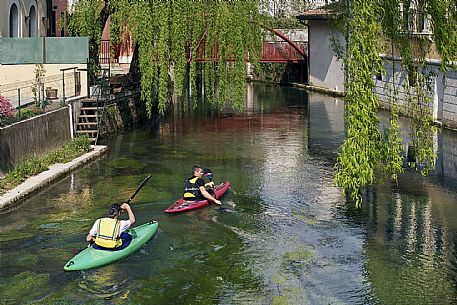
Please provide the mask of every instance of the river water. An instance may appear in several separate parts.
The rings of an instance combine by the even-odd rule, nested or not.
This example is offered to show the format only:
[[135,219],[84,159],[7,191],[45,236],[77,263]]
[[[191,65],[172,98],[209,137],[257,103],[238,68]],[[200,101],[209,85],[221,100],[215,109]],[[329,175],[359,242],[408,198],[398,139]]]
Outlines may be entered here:
[[[408,170],[400,176],[399,184],[376,187],[365,200],[361,209],[355,209],[332,183],[334,161],[344,136],[343,101],[288,87],[250,84],[244,112],[239,112],[226,107],[217,118],[207,117],[197,110],[178,115],[156,128],[145,126],[107,140],[108,154],[47,188],[0,218],[0,304],[340,304],[453,304],[457,302],[456,271],[457,213],[456,134],[445,130],[436,137],[438,157],[436,173],[426,178]],[[139,224],[152,220],[159,221],[159,232],[139,251],[124,260],[96,269],[78,272],[65,272],[62,267],[85,242],[85,238],[94,220],[104,214],[110,203],[128,199],[148,173],[153,176],[131,204]],[[223,210],[214,206],[178,215],[164,215],[163,210],[182,194],[184,181],[195,163],[213,169],[216,183],[229,180],[232,186],[223,199]]]

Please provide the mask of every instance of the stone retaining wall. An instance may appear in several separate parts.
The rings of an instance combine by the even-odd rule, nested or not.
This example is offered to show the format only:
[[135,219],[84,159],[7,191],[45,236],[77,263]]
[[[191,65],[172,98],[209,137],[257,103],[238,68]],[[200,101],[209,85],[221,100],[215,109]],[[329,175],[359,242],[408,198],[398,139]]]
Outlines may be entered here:
[[105,108],[100,134],[103,142],[103,138],[111,134],[119,133],[123,130],[130,128],[146,120],[147,118],[146,106],[144,102],[140,100],[140,88],[129,90],[114,94],[111,94],[108,104]]

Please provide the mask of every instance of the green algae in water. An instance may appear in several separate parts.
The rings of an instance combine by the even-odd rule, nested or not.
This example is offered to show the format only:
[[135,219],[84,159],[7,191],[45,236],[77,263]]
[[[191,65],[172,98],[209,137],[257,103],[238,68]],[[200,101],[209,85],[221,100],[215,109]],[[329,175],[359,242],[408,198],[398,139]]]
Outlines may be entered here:
[[310,215],[304,214],[294,211],[293,210],[292,214],[294,217],[309,225],[314,225],[318,223],[318,219],[317,221],[315,218]]
[[314,250],[310,249],[306,249],[305,247],[298,247],[297,246],[296,251],[290,252],[285,253],[284,258],[285,260],[290,262],[295,261],[309,261],[315,258],[315,254]]
[[153,201],[157,201],[170,200],[170,198],[173,198],[177,195],[170,192],[157,190],[155,189],[149,189],[142,191],[143,195],[137,194],[138,198],[135,197],[135,201],[138,202],[147,200],[149,202]]
[[2,289],[2,298],[6,303],[14,301],[18,303],[25,297],[28,301],[31,298],[35,298],[45,294],[46,287],[48,287],[49,279],[49,274],[37,274],[32,272],[26,271],[14,276],[8,280],[8,282]]
[[[75,292],[75,288],[71,287],[65,287],[64,289],[52,290],[52,292],[45,297],[45,298],[35,302],[33,304],[49,305],[62,304],[76,304],[79,302],[75,302],[75,298],[74,294]],[[86,299],[83,304],[90,304]]]
[[283,285],[287,283],[288,279],[286,275],[284,274],[274,274],[272,277],[271,281],[276,284],[281,285]]
[[[31,222],[27,227],[33,230],[38,229],[39,234],[46,234],[46,232],[51,232],[56,231],[62,234],[73,234],[79,232],[92,225],[95,219],[91,219],[78,215],[71,215],[66,212],[48,215],[43,215],[42,217]],[[88,214],[93,217],[94,214],[92,210],[83,212]],[[36,234],[32,234],[30,237],[34,236]]]
[[194,158],[194,153],[190,151],[189,152],[183,151],[179,150],[181,151],[174,151],[172,155],[173,155],[173,159],[187,159],[192,160],[190,159]]
[[6,231],[8,232],[1,233],[0,236],[0,242],[4,242],[13,241],[17,240],[28,239],[34,236],[35,235],[31,232],[26,232],[10,231]]
[[124,175],[120,176],[116,176],[112,178],[106,179],[97,183],[94,187],[93,196],[97,199],[96,206],[105,206],[106,209],[108,209],[109,205],[116,202],[123,201],[127,200],[134,192],[139,184],[141,183],[142,179],[136,176],[131,176]]
[[188,176],[170,173],[154,173],[156,174],[152,174],[151,181],[148,182],[152,187],[157,188],[166,188],[175,187],[178,185],[184,189],[184,183],[185,179],[187,179],[190,174]]
[[86,245],[82,239],[80,244],[75,247],[71,248],[66,245],[64,247],[60,245],[57,245],[38,251],[39,257],[42,261],[42,265],[45,267],[50,266],[48,267],[53,268],[54,264],[61,265],[63,266],[65,263],[75,255],[72,251],[75,250],[84,249]]
[[304,289],[300,287],[286,287],[285,286],[284,291],[286,294],[295,295],[302,294],[304,291]]
[[281,295],[279,296],[273,296],[271,305],[289,305],[289,298],[287,296]]
[[131,153],[136,155],[149,156],[151,155],[151,149],[148,147],[142,146],[138,146],[138,145],[131,148]]
[[27,251],[23,251],[19,252],[18,251],[14,251],[3,255],[2,258],[8,261],[8,267],[18,267],[23,268],[24,266],[28,266],[28,267],[37,265],[39,261],[40,257],[36,254],[32,254]]
[[[303,305],[312,304],[307,298],[304,288],[300,287],[295,287],[288,286],[290,287],[284,287],[282,291],[284,295],[288,297],[289,299],[289,303],[292,304],[298,304]],[[321,303],[324,304],[330,304],[328,303]]]
[[110,167],[117,169],[139,169],[143,168],[146,164],[142,161],[137,160],[123,157],[125,158],[119,158],[109,161],[107,165]]

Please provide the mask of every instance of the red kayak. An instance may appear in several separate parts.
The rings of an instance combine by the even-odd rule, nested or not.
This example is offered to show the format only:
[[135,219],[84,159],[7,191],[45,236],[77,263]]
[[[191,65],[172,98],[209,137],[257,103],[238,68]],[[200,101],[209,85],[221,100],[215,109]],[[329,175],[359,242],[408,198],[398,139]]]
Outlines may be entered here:
[[[164,212],[169,213],[176,213],[188,211],[201,208],[206,206],[210,204],[208,200],[207,199],[199,201],[185,201],[185,200],[181,198],[174,203],[165,210]],[[225,194],[228,189],[229,189],[230,185],[229,181],[226,181],[226,182],[216,185],[214,190],[218,199]]]

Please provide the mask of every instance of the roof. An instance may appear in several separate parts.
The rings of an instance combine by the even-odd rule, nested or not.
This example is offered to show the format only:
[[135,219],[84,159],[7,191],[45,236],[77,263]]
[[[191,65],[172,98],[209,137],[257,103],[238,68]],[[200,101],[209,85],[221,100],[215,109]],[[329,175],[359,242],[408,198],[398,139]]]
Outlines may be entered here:
[[302,20],[323,20],[334,19],[338,16],[342,14],[345,8],[345,1],[336,1],[324,6],[319,8],[311,9],[304,12],[303,14],[296,16],[297,19]]

